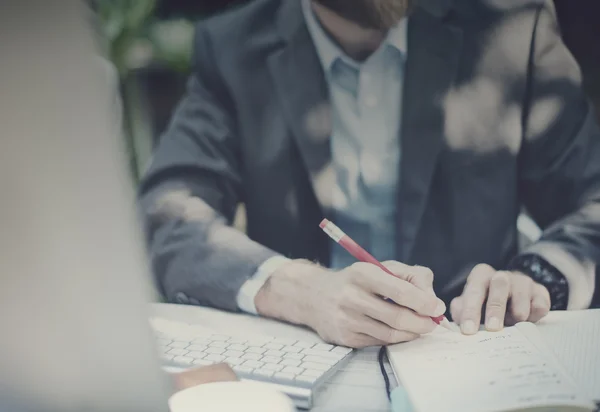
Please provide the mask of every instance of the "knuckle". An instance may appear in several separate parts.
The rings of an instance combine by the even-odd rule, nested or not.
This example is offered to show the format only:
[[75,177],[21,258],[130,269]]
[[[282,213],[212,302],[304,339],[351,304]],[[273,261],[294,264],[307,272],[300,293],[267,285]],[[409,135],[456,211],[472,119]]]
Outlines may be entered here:
[[480,316],[481,310],[482,309],[478,307],[473,305],[469,305],[464,307],[463,312],[463,317],[472,319],[477,317]]
[[398,309],[395,314],[391,326],[396,329],[401,329],[404,324],[406,320],[406,313],[404,310]]
[[368,267],[368,264],[363,262],[356,262],[350,266],[353,272],[360,274],[366,271]]
[[525,309],[521,308],[515,308],[512,310],[512,314],[516,321],[520,322],[523,321],[527,320],[527,319],[529,315]]
[[337,306],[342,308],[350,306],[357,300],[358,292],[356,287],[347,284],[343,286],[340,292]]
[[473,268],[472,273],[475,274],[486,274],[494,271],[495,269],[491,266],[487,264],[481,263],[483,264],[478,264]]
[[423,313],[433,313],[437,310],[438,303],[436,299],[432,297],[433,298],[421,300],[422,309]]
[[510,279],[507,273],[502,271],[501,272],[497,272],[492,276],[491,281],[492,285],[496,286],[497,287],[508,287],[510,283]]
[[404,302],[406,295],[404,288],[397,288],[394,293],[393,296],[393,298],[395,302],[400,304],[403,302]]
[[430,268],[421,266],[414,266],[414,268],[418,273],[419,276],[429,281],[433,281],[434,277],[434,273],[433,272]]
[[490,300],[492,301],[488,301],[486,309],[488,310],[497,311],[505,310],[505,302],[504,302],[500,300]]

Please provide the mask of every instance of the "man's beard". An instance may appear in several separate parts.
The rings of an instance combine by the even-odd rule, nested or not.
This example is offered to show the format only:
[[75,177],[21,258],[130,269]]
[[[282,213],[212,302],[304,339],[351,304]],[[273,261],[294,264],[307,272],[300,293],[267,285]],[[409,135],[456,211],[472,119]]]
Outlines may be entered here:
[[340,16],[357,24],[364,28],[382,30],[387,30],[391,28],[403,18],[407,16],[416,0],[315,0]]

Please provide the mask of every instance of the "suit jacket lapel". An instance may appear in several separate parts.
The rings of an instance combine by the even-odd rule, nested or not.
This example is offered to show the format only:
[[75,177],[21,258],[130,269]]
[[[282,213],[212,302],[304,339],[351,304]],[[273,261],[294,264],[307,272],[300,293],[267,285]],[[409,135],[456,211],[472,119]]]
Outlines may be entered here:
[[304,21],[300,0],[285,0],[282,4],[278,20],[279,30],[285,45],[269,56],[270,71],[274,80],[282,109],[294,136],[302,158],[311,179],[315,195],[322,208],[322,214],[327,215],[332,203],[331,195],[335,177],[331,161],[330,137],[332,130],[328,88],[321,64],[311,37]]
[[399,255],[405,261],[409,262],[424,210],[426,206],[432,178],[436,168],[438,155],[443,145],[444,135],[444,120],[443,97],[452,84],[457,73],[462,42],[462,30],[444,23],[441,19],[444,13],[440,7],[433,7],[445,2],[430,0],[425,2],[431,4],[430,10],[417,9],[409,21],[408,34],[408,50],[403,101],[403,116],[401,136],[402,155],[399,196],[399,232],[398,241]]

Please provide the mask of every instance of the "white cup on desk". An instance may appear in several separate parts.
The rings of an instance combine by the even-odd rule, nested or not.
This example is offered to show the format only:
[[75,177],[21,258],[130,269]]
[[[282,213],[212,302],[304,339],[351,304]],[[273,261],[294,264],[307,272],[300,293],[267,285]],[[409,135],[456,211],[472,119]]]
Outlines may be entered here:
[[178,392],[169,399],[170,412],[199,412],[203,411],[218,412],[266,412],[295,412],[296,410],[291,400],[285,395],[263,384],[243,381],[244,382],[220,382],[201,385]]

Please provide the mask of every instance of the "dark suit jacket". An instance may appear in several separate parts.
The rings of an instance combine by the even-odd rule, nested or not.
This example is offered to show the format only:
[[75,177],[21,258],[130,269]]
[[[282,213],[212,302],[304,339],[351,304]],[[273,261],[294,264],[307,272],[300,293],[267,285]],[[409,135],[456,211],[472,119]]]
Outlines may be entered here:
[[[435,272],[435,288],[447,300],[459,293],[461,281],[473,264],[484,262],[501,269],[517,252],[516,220],[523,204],[545,232],[541,244],[558,245],[577,259],[600,259],[600,132],[581,89],[579,68],[560,40],[553,8],[548,0],[423,0],[410,19],[408,31],[408,54],[403,101],[401,140],[402,153],[397,221],[398,235],[397,260],[427,266]],[[330,212],[332,180],[328,91],[322,68],[304,21],[299,0],[256,0],[248,5],[199,24],[195,35],[194,66],[187,92],[157,150],[148,174],[141,186],[141,197],[153,269],[168,300],[236,310],[236,293],[264,260],[278,253],[293,258],[304,258],[327,264],[332,243],[317,225]],[[229,227],[238,203],[245,202],[247,212],[247,236]]]

